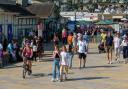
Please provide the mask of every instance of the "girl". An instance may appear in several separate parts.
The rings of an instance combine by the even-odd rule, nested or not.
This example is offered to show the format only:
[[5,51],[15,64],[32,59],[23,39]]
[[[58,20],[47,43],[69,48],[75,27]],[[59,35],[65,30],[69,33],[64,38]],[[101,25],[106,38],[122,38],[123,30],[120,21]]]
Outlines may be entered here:
[[68,59],[67,50],[65,46],[63,46],[62,49],[62,51],[60,55],[61,55],[60,68],[60,82],[64,81],[63,80],[63,74],[65,71],[65,79],[67,79],[68,69]]
[[33,51],[31,47],[30,46],[30,42],[26,42],[26,44],[22,52],[22,54],[23,60],[25,65],[26,63],[29,67],[29,75],[33,74],[32,73],[32,64],[31,60],[32,62]]
[[[58,46],[55,46],[55,48],[53,52],[53,56],[54,60],[53,61],[53,65],[52,78],[53,83],[55,81],[56,80],[54,79],[59,80],[60,76],[60,64],[59,66],[60,60],[60,52]],[[57,77],[56,79],[56,73],[58,70]]]

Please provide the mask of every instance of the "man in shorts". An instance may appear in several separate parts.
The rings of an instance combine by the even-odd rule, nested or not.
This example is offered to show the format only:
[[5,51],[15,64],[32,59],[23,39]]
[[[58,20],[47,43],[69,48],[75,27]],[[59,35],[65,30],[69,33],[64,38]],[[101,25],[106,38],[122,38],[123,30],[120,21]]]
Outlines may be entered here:
[[87,49],[87,44],[86,43],[83,39],[83,37],[81,37],[77,44],[79,56],[80,62],[79,60],[80,70],[81,68],[81,61],[83,58],[83,68],[85,68],[86,60],[87,52],[86,47]]
[[113,35],[112,37],[111,32],[108,32],[107,36],[106,37],[106,45],[107,53],[107,57],[109,62],[107,63],[112,64],[112,57],[113,45]]

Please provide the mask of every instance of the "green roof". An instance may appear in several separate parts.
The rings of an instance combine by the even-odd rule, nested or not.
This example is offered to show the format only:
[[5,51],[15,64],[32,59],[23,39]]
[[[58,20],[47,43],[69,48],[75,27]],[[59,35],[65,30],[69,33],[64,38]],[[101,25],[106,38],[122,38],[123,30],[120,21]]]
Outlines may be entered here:
[[100,21],[94,24],[101,25],[108,25],[113,24],[113,21],[111,20],[104,20]]

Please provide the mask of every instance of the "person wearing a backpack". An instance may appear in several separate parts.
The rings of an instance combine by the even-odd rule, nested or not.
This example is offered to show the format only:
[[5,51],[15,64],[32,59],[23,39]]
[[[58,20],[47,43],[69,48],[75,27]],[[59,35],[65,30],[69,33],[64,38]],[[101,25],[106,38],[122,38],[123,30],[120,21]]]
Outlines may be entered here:
[[108,33],[106,37],[106,46],[107,52],[108,64],[112,64],[112,54],[114,42],[113,39],[114,41],[113,35],[112,37],[111,32],[108,32]]

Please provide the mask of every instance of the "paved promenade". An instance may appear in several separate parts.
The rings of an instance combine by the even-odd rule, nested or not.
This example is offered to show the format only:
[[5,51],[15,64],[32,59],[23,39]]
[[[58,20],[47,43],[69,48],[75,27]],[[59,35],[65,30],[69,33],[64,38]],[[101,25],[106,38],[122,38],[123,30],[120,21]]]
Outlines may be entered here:
[[[124,64],[123,61],[123,59],[122,58],[120,63],[113,62],[115,63],[111,64],[107,64],[106,55],[107,54],[98,54],[98,50],[94,48],[89,49],[90,53],[88,54],[86,68],[80,70],[78,67],[79,67],[78,62],[78,56],[76,55],[74,56],[73,63],[73,67],[70,71],[69,69],[68,81],[62,82],[51,82],[51,78],[52,64],[51,57],[52,51],[49,50],[52,48],[50,48],[44,53],[46,53],[45,57],[42,60],[42,62],[33,62],[33,74],[32,76],[28,76],[27,79],[22,79],[22,67],[21,69],[22,63],[15,64],[7,67],[3,69],[0,69],[0,89],[128,89],[128,64]],[[47,47],[49,47],[48,45]]]

